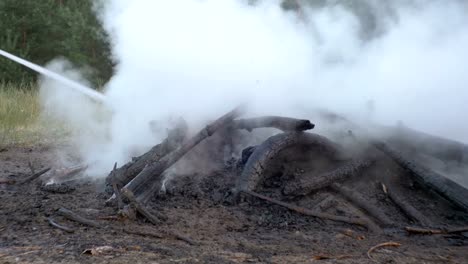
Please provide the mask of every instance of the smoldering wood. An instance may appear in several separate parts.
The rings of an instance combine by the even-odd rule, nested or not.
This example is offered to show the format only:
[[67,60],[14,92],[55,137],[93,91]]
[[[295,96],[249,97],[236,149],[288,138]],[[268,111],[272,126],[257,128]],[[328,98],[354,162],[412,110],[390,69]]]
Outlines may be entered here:
[[283,191],[284,194],[297,196],[310,194],[314,191],[324,188],[334,183],[340,182],[345,180],[348,178],[361,172],[365,169],[369,167],[374,163],[375,159],[363,159],[361,160],[355,160],[341,166],[333,171],[324,173],[320,175],[316,176],[312,174],[308,174],[302,175],[300,179],[296,181],[288,183],[284,188]]
[[98,222],[88,219],[85,218],[65,208],[61,208],[58,210],[58,214],[72,221],[74,221],[80,223],[84,225],[95,227],[99,227],[101,226]]
[[369,226],[366,220],[352,218],[341,216],[332,215],[330,214],[317,212],[301,207],[288,203],[277,200],[261,194],[257,193],[253,191],[246,190],[242,190],[241,192],[255,197],[262,200],[284,207],[292,211],[305,215],[327,220],[346,223],[365,227],[369,229]]
[[394,224],[388,220],[388,219],[377,207],[373,205],[361,195],[353,190],[338,183],[335,183],[329,186],[335,191],[339,193],[350,202],[359,208],[363,210],[373,218],[377,220],[381,224],[385,226],[391,226]]
[[158,212],[156,216],[149,212],[149,210],[135,199],[134,195],[131,191],[127,189],[122,189],[122,194],[129,200],[131,205],[137,210],[137,212],[144,216],[147,219],[153,224],[156,225],[160,224],[162,221],[158,218],[166,218],[160,214]]
[[409,203],[407,201],[402,194],[396,191],[396,188],[389,187],[387,183],[386,192],[388,196],[394,203],[409,219],[414,221],[424,226],[431,226],[431,221],[419,211],[415,208]]
[[50,170],[52,168],[48,167],[50,168],[46,168],[34,174],[33,174],[27,178],[19,182],[19,184],[25,184],[30,182],[33,181],[41,176]]
[[308,120],[277,116],[264,116],[262,117],[234,120],[233,124],[233,128],[238,129],[244,129],[250,132],[254,129],[261,128],[268,128],[266,127],[275,128],[281,130],[284,132],[291,131],[303,131],[312,129],[316,126]]
[[406,157],[401,153],[393,149],[383,142],[379,141],[376,141],[372,143],[376,148],[380,150],[402,167],[411,173],[414,180],[426,188],[435,192],[466,212],[468,212],[468,190],[448,178],[418,164]]
[[322,136],[316,134],[301,132],[286,132],[271,137],[255,148],[253,152],[250,156],[238,180],[235,192],[242,191],[252,191],[256,189],[258,184],[263,180],[265,170],[268,166],[270,161],[282,151],[290,147],[297,145],[311,146],[319,149],[324,155],[328,155],[332,157],[339,157],[339,147],[334,143]]
[[194,147],[206,138],[209,137],[219,129],[228,125],[236,118],[243,113],[244,106],[242,104],[210,124],[200,131],[193,137],[185,142],[181,147],[160,159],[160,160],[149,165],[127,184],[121,189],[130,191],[135,195],[135,199],[144,203],[158,190],[159,185],[153,182],[161,179],[161,174],[175,163]]
[[125,185],[137,176],[147,165],[152,164],[160,160],[161,158],[175,150],[180,146],[185,139],[188,131],[188,127],[184,119],[180,119],[175,128],[168,132],[168,137],[163,141],[159,144],[151,148],[149,151],[142,155],[133,159],[132,161],[117,169],[112,171],[106,179],[107,186],[111,186],[114,182],[118,187],[126,186]]
[[67,232],[71,233],[75,232],[75,229],[61,225],[57,223],[51,218],[50,217],[47,219],[49,224],[52,226]]

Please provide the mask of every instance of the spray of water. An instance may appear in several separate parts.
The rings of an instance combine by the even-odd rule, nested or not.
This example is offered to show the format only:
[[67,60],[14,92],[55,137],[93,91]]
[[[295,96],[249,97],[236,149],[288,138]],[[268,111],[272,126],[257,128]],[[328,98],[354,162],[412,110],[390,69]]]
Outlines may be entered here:
[[104,103],[106,102],[106,97],[102,94],[98,92],[91,88],[85,86],[79,83],[69,79],[65,77],[50,70],[33,63],[0,49],[0,55],[1,55],[24,66],[29,68],[41,74],[45,77],[50,78],[63,84],[70,88],[75,90],[97,101]]

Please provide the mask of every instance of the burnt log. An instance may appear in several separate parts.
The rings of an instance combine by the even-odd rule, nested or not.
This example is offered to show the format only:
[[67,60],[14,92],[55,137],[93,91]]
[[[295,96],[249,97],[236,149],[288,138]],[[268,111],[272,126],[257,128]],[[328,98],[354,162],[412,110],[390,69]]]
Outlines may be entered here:
[[286,117],[276,116],[266,116],[262,117],[243,119],[238,119],[233,122],[233,128],[238,129],[244,129],[250,131],[257,128],[265,128],[269,127],[278,129],[284,132],[293,131],[303,131],[312,129],[316,126],[308,120],[298,119]]
[[[178,148],[182,143],[186,137],[188,129],[186,122],[181,118],[175,127],[175,128],[169,131],[168,136],[164,141],[150,149],[149,151],[142,155],[133,159],[132,161],[117,169],[114,169],[108,176],[106,180],[107,186],[111,186],[114,184],[119,187],[125,186],[129,182],[135,177],[148,165],[158,161],[164,156]],[[110,191],[113,188],[109,188]]]
[[59,214],[68,219],[82,224],[85,225],[95,227],[101,227],[100,223],[97,222],[92,220],[87,219],[65,208],[60,208],[58,211]]
[[392,222],[375,206],[368,201],[363,196],[351,189],[336,183],[329,186],[335,191],[339,193],[350,202],[354,205],[361,209],[379,222],[385,226],[393,226]]
[[413,176],[414,180],[426,188],[436,193],[461,209],[468,212],[468,190],[455,182],[434,171],[424,167],[409,159],[399,152],[394,150],[383,142],[375,141],[373,145],[388,156],[404,169],[410,172]]
[[302,176],[298,181],[291,182],[284,187],[283,192],[284,194],[298,196],[302,195],[306,195],[312,192],[328,186],[334,183],[343,181],[369,167],[374,163],[374,159],[365,159],[359,160],[352,161],[330,172],[324,173],[318,176],[311,175],[307,174]]
[[431,221],[419,211],[406,201],[406,200],[401,193],[394,190],[394,188],[388,188],[387,186],[386,193],[388,196],[401,211],[410,219],[424,226],[431,226]]
[[324,137],[316,134],[300,132],[287,132],[270,137],[256,148],[250,156],[238,180],[234,193],[238,193],[240,191],[254,191],[259,183],[263,180],[265,170],[273,159],[282,151],[292,146],[300,145],[314,147],[320,149],[322,153],[338,159],[340,153],[339,148],[336,144]]
[[219,129],[227,126],[237,117],[242,114],[244,106],[239,106],[207,126],[190,139],[185,142],[181,147],[160,159],[160,160],[146,166],[138,175],[122,188],[122,194],[128,193],[130,192],[124,192],[127,190],[134,194],[136,200],[143,203],[147,201],[155,192],[160,189],[162,176],[161,176],[163,172],[175,163],[200,142],[206,138],[209,137]]

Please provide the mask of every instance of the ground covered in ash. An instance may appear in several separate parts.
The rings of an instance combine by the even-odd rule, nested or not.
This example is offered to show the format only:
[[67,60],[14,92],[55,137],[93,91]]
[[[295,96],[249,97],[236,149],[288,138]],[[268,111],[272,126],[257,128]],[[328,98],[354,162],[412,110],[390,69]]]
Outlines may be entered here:
[[[55,156],[51,148],[38,146],[33,148],[11,147],[0,150],[0,200],[0,263],[256,263],[468,263],[468,233],[425,235],[408,234],[402,227],[414,225],[399,210],[386,195],[381,186],[382,180],[398,183],[399,193],[430,220],[435,227],[466,226],[468,216],[444,200],[424,191],[411,181],[411,177],[385,156],[378,157],[377,162],[358,177],[342,183],[358,192],[383,211],[385,215],[396,226],[383,229],[383,233],[371,232],[361,227],[307,216],[292,212],[285,208],[243,195],[238,203],[233,203],[229,198],[238,176],[237,164],[222,166],[209,173],[191,173],[180,175],[166,185],[166,192],[157,194],[148,205],[149,210],[162,212],[168,219],[159,225],[153,225],[140,216],[135,220],[118,218],[116,207],[104,205],[108,195],[104,193],[104,180],[91,180],[73,181],[70,189],[54,192],[43,188],[40,179],[21,185],[20,181],[31,175],[29,163],[37,170],[48,167],[55,163]],[[288,160],[289,154],[276,161],[278,166],[257,192],[314,210],[342,216],[350,216],[363,214],[339,195],[326,188],[311,195],[294,198],[283,196],[281,191],[283,186],[311,169],[311,163],[300,160]],[[102,227],[84,226],[68,220],[58,214],[58,208],[66,208],[84,217],[98,221]],[[74,232],[67,232],[52,226],[47,222],[50,218],[61,225],[73,228]],[[370,257],[366,254],[372,247],[384,242],[395,242],[397,246],[382,247],[371,252]],[[335,165],[322,162],[314,169],[327,171]],[[136,230],[154,235],[129,234],[123,230]],[[191,240],[182,240],[175,237],[174,232]],[[327,204],[321,202],[327,199],[332,201]]]

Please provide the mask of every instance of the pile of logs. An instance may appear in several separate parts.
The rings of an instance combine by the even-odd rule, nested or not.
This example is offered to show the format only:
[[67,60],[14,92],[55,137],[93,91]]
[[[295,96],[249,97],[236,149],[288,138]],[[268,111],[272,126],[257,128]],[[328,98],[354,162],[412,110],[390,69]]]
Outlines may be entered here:
[[[131,207],[154,224],[164,220],[165,216],[159,213],[151,213],[144,207],[150,198],[161,189],[165,172],[198,144],[215,133],[221,133],[225,137],[229,137],[234,130],[244,129],[248,131],[266,127],[279,129],[283,132],[269,138],[260,145],[246,149],[243,153],[244,166],[232,194],[237,199],[242,195],[254,197],[282,206],[299,213],[319,218],[363,226],[375,232],[380,232],[382,228],[395,226],[375,205],[368,201],[358,193],[340,183],[344,180],[355,177],[375,162],[374,158],[368,157],[357,159],[346,159],[340,146],[322,136],[304,131],[314,128],[314,124],[307,120],[276,116],[270,116],[246,119],[238,119],[243,113],[243,106],[239,106],[205,127],[191,138],[187,137],[187,125],[182,120],[169,134],[166,140],[150,149],[147,153],[135,158],[130,162],[118,168],[114,166],[106,181],[108,188],[113,194],[109,200],[109,204],[117,204],[120,209]],[[265,169],[269,167],[272,160],[284,150],[294,146],[304,146],[315,149],[332,160],[340,161],[343,165],[331,171],[315,176],[307,176],[295,181],[287,183],[281,192],[287,196],[303,196],[327,187],[337,193],[365,213],[369,217],[347,217],[334,215],[304,208],[265,196],[257,192],[258,188],[265,176]],[[436,173],[410,162],[401,154],[392,149],[383,142],[375,140],[366,142],[389,157],[414,176],[414,180],[422,184],[451,202],[462,210],[468,211],[468,192],[458,184]],[[431,222],[426,217],[398,195],[395,187],[384,183],[385,192],[407,217],[423,226],[430,226]]]

